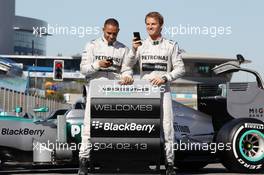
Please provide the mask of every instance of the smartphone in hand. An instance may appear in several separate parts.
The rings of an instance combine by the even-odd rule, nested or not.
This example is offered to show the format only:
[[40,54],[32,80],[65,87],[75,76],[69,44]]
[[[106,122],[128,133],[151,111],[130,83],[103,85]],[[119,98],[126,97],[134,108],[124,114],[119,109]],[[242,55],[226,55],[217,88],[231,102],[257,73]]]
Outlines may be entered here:
[[113,63],[113,58],[109,58],[105,60],[109,61],[107,62],[111,62],[112,65]]
[[[135,38],[134,41],[137,41],[141,40],[140,33],[138,32],[133,32],[134,38]],[[142,44],[141,41],[140,44]]]

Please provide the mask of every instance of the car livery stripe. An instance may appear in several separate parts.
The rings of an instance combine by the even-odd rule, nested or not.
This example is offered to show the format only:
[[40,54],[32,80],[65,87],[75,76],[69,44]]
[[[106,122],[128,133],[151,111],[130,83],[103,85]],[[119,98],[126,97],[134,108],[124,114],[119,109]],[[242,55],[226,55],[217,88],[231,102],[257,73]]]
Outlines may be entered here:
[[21,117],[11,116],[0,116],[0,121],[12,121],[27,122],[32,123],[33,121],[33,119],[26,119]]

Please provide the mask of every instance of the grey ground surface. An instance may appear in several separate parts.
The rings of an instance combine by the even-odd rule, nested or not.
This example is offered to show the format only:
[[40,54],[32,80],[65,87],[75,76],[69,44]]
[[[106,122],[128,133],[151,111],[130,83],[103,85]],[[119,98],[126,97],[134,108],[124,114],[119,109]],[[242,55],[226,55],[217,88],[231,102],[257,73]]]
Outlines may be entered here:
[[[0,172],[1,175],[76,175],[77,173],[77,169],[68,168],[68,169],[61,170],[59,169],[53,169],[52,171],[42,170],[41,171],[35,170],[35,172],[31,172],[28,170],[22,170],[19,172],[11,171],[11,170],[8,172]],[[177,175],[189,175],[193,174],[198,175],[219,175],[223,174],[230,175],[239,175],[239,173],[235,173],[229,172],[220,164],[210,164],[203,169],[199,171],[195,172],[183,172],[176,169]],[[260,175],[260,174],[264,175],[264,171],[263,173],[255,174],[250,174],[253,175]],[[121,173],[118,175],[129,175],[124,173],[121,174]],[[164,170],[163,171],[162,169],[161,174],[164,174]],[[100,174],[95,174],[98,175],[102,175]],[[111,174],[106,174],[109,175],[113,175]],[[139,173],[136,175],[140,175]],[[157,175],[156,173],[155,175]]]

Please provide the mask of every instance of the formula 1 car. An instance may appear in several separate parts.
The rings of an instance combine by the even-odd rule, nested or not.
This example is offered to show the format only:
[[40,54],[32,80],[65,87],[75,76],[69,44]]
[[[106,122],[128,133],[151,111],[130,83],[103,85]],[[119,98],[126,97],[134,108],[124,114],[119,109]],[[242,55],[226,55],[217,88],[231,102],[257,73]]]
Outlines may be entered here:
[[[222,91],[220,95],[198,97],[198,110],[186,106],[173,100],[175,140],[173,147],[175,151],[175,164],[179,169],[190,170],[196,170],[204,167],[208,164],[214,162],[220,162],[229,170],[237,172],[262,172],[264,160],[264,121],[263,112],[264,100],[263,82],[257,72],[239,67],[243,60],[240,55],[237,61],[231,61],[218,66],[213,69],[216,74],[231,73],[238,71],[245,71],[256,75],[256,82],[230,83],[220,86]],[[163,140],[161,128],[160,89],[152,89],[150,83],[143,81],[135,81],[134,85],[122,86],[115,81],[106,81],[92,80],[90,84],[91,112],[91,171],[99,170],[106,170],[110,167],[115,167],[119,169],[128,168],[127,165],[144,168],[154,165],[159,169],[159,165],[164,164]],[[75,113],[79,116],[69,115],[71,117],[60,116],[56,119],[35,120],[12,116],[0,116],[0,159],[2,164],[9,161],[24,162],[31,162],[35,165],[53,164],[73,164],[78,162],[78,150],[80,146],[81,134],[83,127],[83,110]]]

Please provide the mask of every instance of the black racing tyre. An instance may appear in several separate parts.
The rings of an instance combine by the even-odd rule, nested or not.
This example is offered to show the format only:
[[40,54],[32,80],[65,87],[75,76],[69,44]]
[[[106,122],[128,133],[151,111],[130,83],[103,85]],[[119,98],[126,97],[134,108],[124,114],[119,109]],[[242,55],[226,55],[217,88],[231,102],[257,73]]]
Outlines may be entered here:
[[218,152],[218,155],[220,159],[222,164],[229,170],[234,172],[247,173],[251,173],[262,172],[264,168],[264,125],[262,121],[256,119],[246,118],[241,119],[235,119],[229,122],[222,127],[218,133],[217,138],[217,144],[223,143],[228,146],[223,150]]
[[186,171],[190,171],[199,170],[203,168],[208,165],[208,162],[191,162],[187,161],[189,162],[175,162],[175,165],[178,169]]

